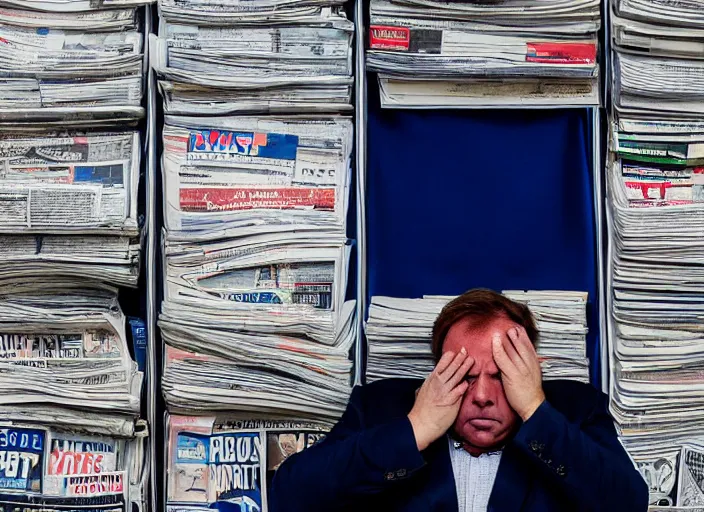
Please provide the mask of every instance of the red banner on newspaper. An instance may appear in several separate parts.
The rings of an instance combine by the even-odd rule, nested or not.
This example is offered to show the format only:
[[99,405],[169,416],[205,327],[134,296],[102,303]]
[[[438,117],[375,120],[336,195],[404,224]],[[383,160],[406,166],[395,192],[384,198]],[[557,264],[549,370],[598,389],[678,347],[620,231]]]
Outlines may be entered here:
[[408,50],[410,43],[410,29],[405,27],[385,26],[370,26],[370,48],[375,49],[400,50]]
[[307,208],[333,210],[335,205],[335,188],[189,188],[180,190],[180,206],[182,211],[191,212],[235,211],[253,209],[284,209]]
[[120,494],[124,492],[124,487],[123,474],[119,472],[105,473],[98,475],[76,476],[69,476],[64,479],[64,495],[71,497],[83,497],[102,496],[112,494]]
[[594,64],[596,61],[596,43],[592,42],[586,43],[582,42],[578,43],[574,42],[536,42],[534,43],[527,43],[526,62],[530,62],[554,64]]

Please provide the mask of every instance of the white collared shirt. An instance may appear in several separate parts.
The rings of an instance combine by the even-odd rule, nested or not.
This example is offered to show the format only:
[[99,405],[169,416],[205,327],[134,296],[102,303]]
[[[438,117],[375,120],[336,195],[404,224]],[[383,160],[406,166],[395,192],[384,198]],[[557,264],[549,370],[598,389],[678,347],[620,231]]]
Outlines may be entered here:
[[463,449],[461,444],[448,437],[450,457],[453,470],[458,501],[458,512],[486,512],[501,458],[502,452],[491,452],[483,454],[478,457],[473,456]]

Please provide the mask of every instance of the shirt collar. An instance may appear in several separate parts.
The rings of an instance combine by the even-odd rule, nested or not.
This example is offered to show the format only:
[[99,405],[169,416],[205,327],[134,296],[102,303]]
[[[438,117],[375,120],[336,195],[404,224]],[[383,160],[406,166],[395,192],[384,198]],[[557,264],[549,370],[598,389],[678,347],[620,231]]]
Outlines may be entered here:
[[[457,450],[465,448],[465,443],[456,436],[453,432],[447,434],[449,439],[452,447]],[[486,452],[479,455],[495,456],[501,454],[503,450],[503,446],[497,450]]]

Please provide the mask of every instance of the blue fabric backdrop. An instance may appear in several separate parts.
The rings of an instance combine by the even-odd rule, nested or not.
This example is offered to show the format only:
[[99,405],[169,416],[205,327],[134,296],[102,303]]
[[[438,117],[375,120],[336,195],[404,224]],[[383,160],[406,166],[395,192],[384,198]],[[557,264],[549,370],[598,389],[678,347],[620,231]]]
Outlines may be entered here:
[[376,81],[371,79],[368,120],[367,211],[368,294],[418,298],[424,294],[458,294],[470,288],[584,290],[590,292],[588,354],[592,363],[592,382],[599,388],[596,278],[595,221],[590,170],[589,116],[587,110],[499,111],[407,111],[379,109],[375,97]]

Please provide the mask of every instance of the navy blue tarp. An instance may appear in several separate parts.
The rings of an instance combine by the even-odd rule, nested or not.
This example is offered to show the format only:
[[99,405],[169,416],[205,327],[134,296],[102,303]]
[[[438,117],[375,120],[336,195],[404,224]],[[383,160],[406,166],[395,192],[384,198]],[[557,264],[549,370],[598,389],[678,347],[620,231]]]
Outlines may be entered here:
[[498,111],[494,110],[432,111],[380,110],[375,95],[376,81],[371,81],[368,119],[367,218],[368,294],[418,298],[424,294],[457,294],[474,287],[501,289],[549,289],[586,291],[590,292],[588,354],[592,364],[592,382],[599,388],[596,278],[595,224],[590,163],[589,110]]

